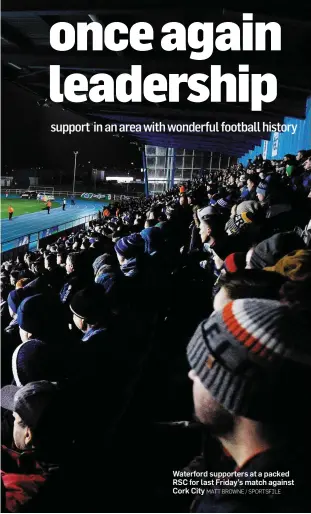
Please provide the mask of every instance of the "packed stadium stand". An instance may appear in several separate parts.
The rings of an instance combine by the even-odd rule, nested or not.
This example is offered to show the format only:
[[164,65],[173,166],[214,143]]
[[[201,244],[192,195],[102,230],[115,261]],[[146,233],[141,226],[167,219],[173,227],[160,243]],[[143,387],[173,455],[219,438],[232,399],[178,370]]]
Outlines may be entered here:
[[[192,166],[182,166],[177,178],[166,165],[165,186],[142,195],[107,202],[82,226],[49,236],[49,240],[34,249],[17,248],[15,255],[1,263],[1,388],[2,446],[1,472],[3,512],[307,512],[311,511],[310,479],[311,305],[311,177],[310,106],[310,65],[304,67],[306,42],[310,42],[310,23],[306,12],[261,10],[252,6],[262,18],[282,21],[288,61],[284,64],[270,55],[258,55],[252,66],[274,68],[282,85],[278,101],[257,116],[263,121],[283,122],[286,116],[299,120],[299,136],[275,141],[273,134],[197,135],[141,134],[138,139],[145,153],[145,183],[154,177],[158,166],[147,161],[164,155],[151,154],[150,148],[164,149],[185,160],[191,155]],[[87,21],[89,14],[105,23],[115,15],[89,4],[87,12],[77,0],[71,10],[62,7],[47,11],[35,0],[32,9],[24,10],[20,0],[12,9],[3,8],[4,78],[42,96],[46,93],[47,65],[60,61],[64,74],[73,69],[124,68],[133,56],[55,55],[47,45],[50,25],[56,20]],[[78,115],[122,121],[126,118],[208,119],[252,122],[257,117],[244,106],[219,104],[209,112],[196,105],[189,112],[182,101],[178,107],[141,105],[75,106]],[[149,16],[153,24],[160,23],[165,13],[152,6],[130,10],[128,6],[117,12],[118,20],[136,20]],[[171,8],[165,16],[186,19],[221,19],[229,13],[221,8],[191,11]],[[212,170],[193,165],[199,151],[226,155],[226,164]],[[152,61],[145,57],[147,68],[178,69],[178,59],[156,52]],[[223,65],[229,69],[235,61],[227,57]]]

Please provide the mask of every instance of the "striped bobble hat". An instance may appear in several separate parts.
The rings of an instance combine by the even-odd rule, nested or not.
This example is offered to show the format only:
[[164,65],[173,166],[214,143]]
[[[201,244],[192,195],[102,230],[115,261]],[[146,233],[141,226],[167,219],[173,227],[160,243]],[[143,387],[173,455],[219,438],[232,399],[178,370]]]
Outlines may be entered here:
[[144,252],[144,247],[145,245],[144,240],[139,233],[134,233],[128,236],[125,236],[117,241],[115,248],[116,252],[122,256],[127,259],[135,257]]
[[236,213],[239,214],[243,213],[242,212],[255,214],[259,209],[260,211],[260,203],[256,201],[252,200],[248,200],[250,201],[244,201],[240,203],[237,207]]
[[253,299],[239,299],[227,304],[222,311],[215,312],[206,320],[199,324],[187,348],[188,361],[203,385],[217,402],[233,414],[260,421],[283,421],[289,416],[289,404],[291,417],[295,408],[298,414],[305,402],[305,392],[311,388],[311,352],[310,341],[311,325],[309,320],[290,307],[273,300]]
[[244,229],[247,224],[252,223],[252,217],[251,213],[242,212],[241,214],[237,214],[230,218],[226,224],[226,231],[230,234],[228,235],[237,234],[243,229]]

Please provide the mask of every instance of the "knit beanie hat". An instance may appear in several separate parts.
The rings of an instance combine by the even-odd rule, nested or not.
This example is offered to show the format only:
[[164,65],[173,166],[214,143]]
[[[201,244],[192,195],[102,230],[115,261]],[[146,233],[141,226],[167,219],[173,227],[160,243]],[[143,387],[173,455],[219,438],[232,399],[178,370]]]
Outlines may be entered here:
[[248,200],[250,201],[244,201],[240,203],[237,207],[236,214],[240,214],[243,212],[247,213],[249,212],[253,214],[255,214],[261,207],[259,202],[252,200]]
[[115,249],[117,253],[127,259],[134,257],[144,252],[145,243],[142,237],[139,233],[135,233],[128,236],[122,237],[124,238],[119,239],[115,245]]
[[251,213],[247,213],[243,212],[241,214],[237,214],[233,216],[235,217],[229,219],[225,226],[227,233],[228,231],[230,235],[240,233],[242,229],[244,229],[248,224],[252,223]]
[[18,309],[17,314],[17,322],[20,327],[27,332],[32,334],[34,337],[46,340],[45,338],[50,338],[54,335],[62,336],[65,325],[65,319],[62,305],[59,300],[50,293],[50,297],[44,294],[36,294],[23,300]]
[[10,307],[14,314],[16,314],[19,306],[24,299],[25,299],[26,295],[23,289],[17,289],[10,292],[7,299],[8,305]]
[[[198,210],[197,212],[199,220],[201,221],[211,216],[217,215],[218,214],[216,208],[211,205],[209,205]],[[215,203],[217,203],[216,200]]]
[[299,315],[297,311],[274,300],[252,299],[239,299],[227,304],[221,311],[215,312],[206,320],[199,324],[187,348],[188,361],[191,367],[199,377],[203,385],[217,402],[233,414],[260,421],[277,422],[285,421],[288,416],[288,403],[299,412],[305,402],[304,391],[309,390],[311,383],[311,360],[310,337],[311,327],[310,320]]
[[145,253],[150,254],[151,254],[160,250],[164,243],[164,242],[163,234],[159,227],[150,227],[141,231],[140,234],[143,239],[145,243]]
[[91,325],[102,321],[105,322],[109,316],[109,310],[108,301],[105,295],[105,288],[101,284],[95,283],[81,290],[74,295],[70,304],[70,308],[73,313],[80,318],[84,319]]
[[227,272],[234,273],[240,270],[244,270],[246,265],[246,253],[244,252],[234,252],[236,253],[232,253],[225,259],[224,263],[224,267]]
[[306,274],[311,273],[311,250],[297,250],[288,254],[281,259],[274,266],[263,268],[267,271],[273,271],[294,280],[304,277]]
[[15,350],[12,357],[12,369],[15,382],[18,387],[25,385],[30,382],[40,380],[48,380],[57,382],[65,378],[65,371],[64,354],[56,347],[45,343],[39,340],[31,339],[19,345]]
[[283,232],[274,235],[258,244],[254,249],[250,262],[252,268],[264,268],[268,266],[273,266],[283,257],[287,254],[295,250],[304,248],[305,246],[303,239],[295,232]]
[[268,184],[265,182],[261,181],[257,187],[256,192],[258,194],[262,194],[260,195],[266,196],[268,187]]
[[106,253],[102,255],[101,255],[94,260],[93,265],[94,274],[96,275],[101,267],[106,264],[112,264],[116,261],[115,260],[112,255]]

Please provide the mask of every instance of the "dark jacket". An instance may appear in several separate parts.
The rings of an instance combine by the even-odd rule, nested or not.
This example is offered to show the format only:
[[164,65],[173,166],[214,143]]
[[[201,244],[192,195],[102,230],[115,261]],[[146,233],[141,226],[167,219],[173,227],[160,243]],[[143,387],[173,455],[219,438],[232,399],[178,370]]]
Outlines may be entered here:
[[253,200],[258,201],[256,190],[256,187],[253,187],[243,199],[245,201]]
[[59,293],[64,285],[65,282],[67,277],[66,276],[66,271],[65,269],[60,267],[59,265],[52,270],[49,271],[47,275],[47,279],[49,283],[49,284],[56,293]]
[[[309,487],[310,479],[310,461],[304,450],[288,447],[279,447],[258,454],[252,458],[241,468],[236,469],[237,473],[242,472],[248,476],[224,478],[220,480],[235,480],[239,483],[235,486],[226,484],[211,486],[206,486],[207,492],[202,496],[197,497],[192,506],[192,512],[216,513],[245,512],[249,513],[254,512],[268,513],[275,512],[310,512],[311,503]],[[280,472],[289,472],[289,476],[279,477]],[[292,485],[285,485],[283,481],[289,481]],[[270,476],[264,476],[264,473],[270,473]],[[203,480],[210,480],[209,476]]]

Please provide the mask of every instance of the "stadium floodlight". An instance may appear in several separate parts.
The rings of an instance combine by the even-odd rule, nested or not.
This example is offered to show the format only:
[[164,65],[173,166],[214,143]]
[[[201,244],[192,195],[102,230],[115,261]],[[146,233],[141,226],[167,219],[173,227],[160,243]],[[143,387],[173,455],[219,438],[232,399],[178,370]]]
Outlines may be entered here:
[[74,168],[73,185],[73,196],[75,193],[75,189],[76,173],[77,157],[77,156],[79,152],[77,151],[72,152],[74,153]]

